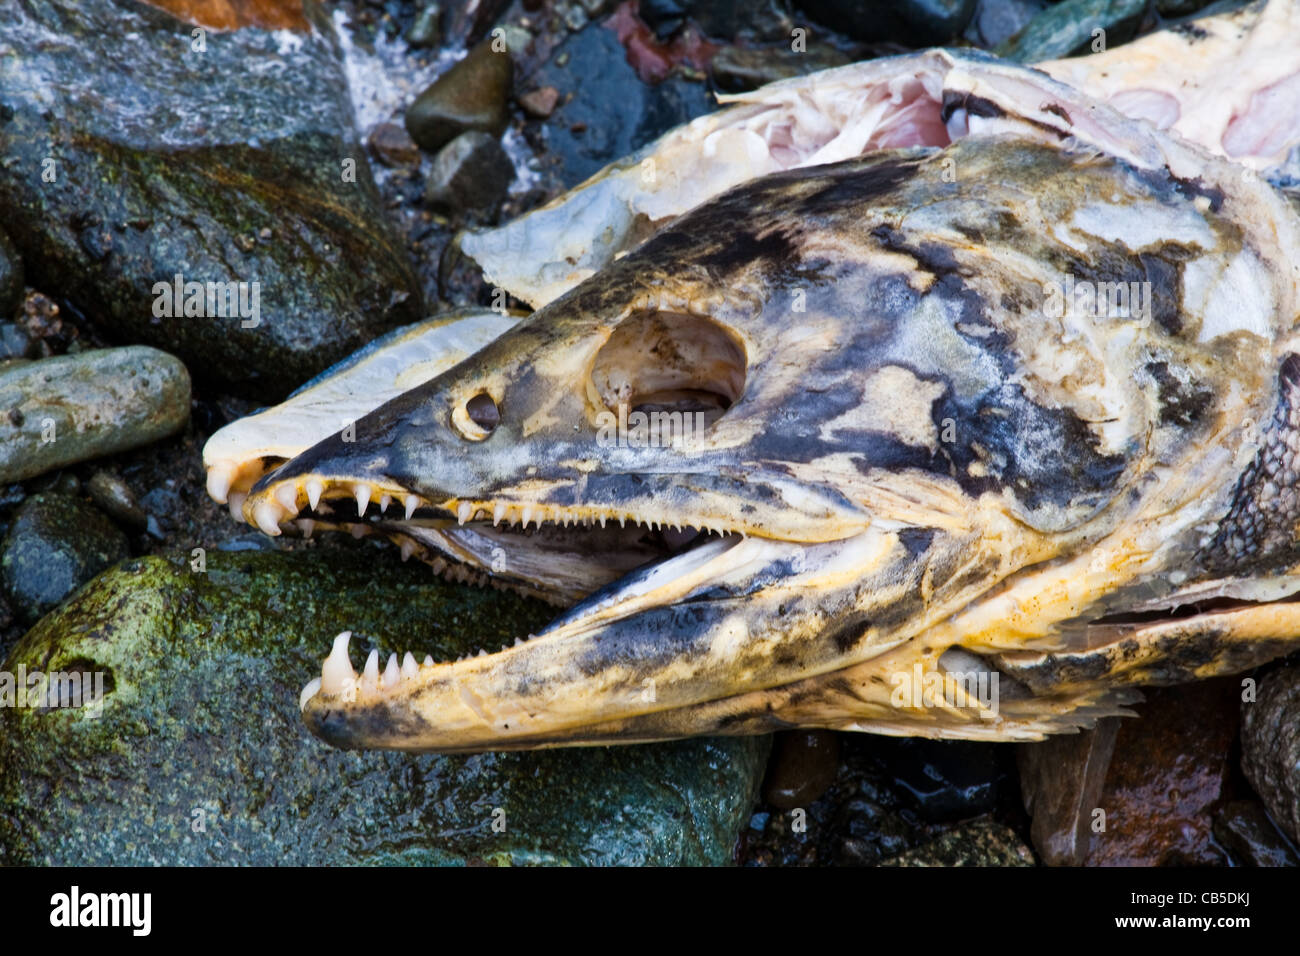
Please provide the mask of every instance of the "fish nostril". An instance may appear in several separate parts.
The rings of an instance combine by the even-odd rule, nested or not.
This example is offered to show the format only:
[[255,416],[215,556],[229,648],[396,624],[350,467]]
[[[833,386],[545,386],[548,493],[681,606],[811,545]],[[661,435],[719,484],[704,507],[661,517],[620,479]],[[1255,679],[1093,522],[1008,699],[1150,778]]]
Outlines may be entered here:
[[485,432],[491,433],[500,422],[500,411],[492,397],[486,393],[479,393],[473,397],[466,403],[465,410],[470,420]]

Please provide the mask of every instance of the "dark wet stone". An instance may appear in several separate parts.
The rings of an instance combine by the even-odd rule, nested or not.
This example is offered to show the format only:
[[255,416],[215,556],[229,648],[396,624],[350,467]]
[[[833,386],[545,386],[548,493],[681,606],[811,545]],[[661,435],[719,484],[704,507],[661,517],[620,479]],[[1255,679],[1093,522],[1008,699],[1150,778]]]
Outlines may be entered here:
[[1161,15],[1167,17],[1177,17],[1189,15],[1209,6],[1212,0],[1156,0],[1155,5]]
[[37,351],[36,344],[29,335],[24,327],[12,322],[0,322],[0,360],[19,358],[34,358]]
[[1000,789],[1009,784],[1000,763],[997,745],[958,741],[935,741],[918,738],[906,738],[885,742],[882,747],[889,752],[888,765],[898,784],[914,803],[916,811],[923,819],[933,822],[970,817],[989,812],[998,804]]
[[1033,853],[1011,828],[987,819],[982,819],[963,824],[943,833],[935,839],[883,862],[882,866],[919,867],[1018,866],[1034,866],[1036,862]]
[[1261,798],[1272,817],[1293,842],[1300,843],[1300,659],[1293,657],[1264,672],[1257,679],[1256,700],[1242,702],[1241,766],[1247,778]]
[[472,0],[474,1],[453,3],[446,18],[446,37],[448,45],[455,47],[466,47],[481,41],[497,23],[509,6],[510,0]]
[[[230,554],[208,551],[205,572],[192,571],[190,554],[129,561],[103,575],[25,636],[10,654],[5,669],[100,672],[109,691],[96,718],[83,708],[38,713],[28,708],[0,707],[0,864],[454,864],[475,863],[726,864],[750,816],[768,745],[767,738],[699,739],[670,744],[446,757],[334,750],[308,734],[297,707],[300,687],[316,674],[334,633],[348,626],[388,647],[454,658],[483,642],[495,648],[551,619],[554,610],[503,592],[453,586],[388,555],[324,553]],[[366,654],[368,640],[357,637],[353,654]]]
[[95,350],[40,360],[0,372],[0,481],[21,480],[70,464],[138,447],[175,433],[184,426],[189,414],[190,382],[186,367],[174,357],[146,346]]
[[791,50],[786,44],[767,47],[750,47],[730,46],[722,48],[711,60],[712,75],[720,88],[730,92],[747,91],[775,81],[844,65],[850,62],[850,57],[834,47],[818,43],[802,53]]
[[1031,839],[1040,856],[1049,865],[1080,866],[1088,853],[1094,809],[1100,806],[1102,789],[1114,750],[1121,718],[1104,718],[1094,728],[1074,734],[1061,734],[1036,743],[1021,744],[1017,748],[1020,781],[1025,809],[1032,815]]
[[979,0],[976,10],[965,35],[972,42],[986,49],[991,49],[1007,41],[1021,30],[1047,6],[1046,0]]
[[[251,28],[207,36],[203,53],[192,49],[191,27],[166,13],[125,0],[45,0],[41,3],[5,4],[0,20],[0,86],[0,216],[22,254],[29,284],[55,291],[118,342],[149,342],[187,359],[201,376],[272,399],[353,351],[377,333],[422,315],[418,281],[386,219],[354,132],[343,66],[329,18],[312,4],[313,31],[294,35]],[[191,315],[167,316],[165,288],[179,274],[184,282],[244,283],[247,318],[194,298]],[[257,315],[252,317],[252,282],[257,282]]]
[[831,731],[821,730],[783,732],[776,735],[763,789],[764,801],[780,810],[791,810],[797,807],[806,807],[820,797],[836,778],[840,754],[839,735]]
[[752,25],[755,18],[766,11],[755,11],[755,4],[741,0],[639,0],[638,15],[654,32],[658,39],[665,40],[681,29],[688,19],[698,26],[707,36],[723,39],[732,39]]
[[427,180],[425,199],[431,206],[458,211],[489,211],[503,199],[515,174],[513,165],[498,140],[488,133],[469,132],[459,136],[446,146],[434,157]]
[[509,121],[508,103],[513,73],[513,62],[508,51],[495,52],[491,40],[479,44],[437,79],[415,99],[404,115],[406,128],[413,140],[426,151],[436,152],[459,135],[468,131],[478,131],[500,136]]
[[28,623],[34,622],[101,571],[128,556],[126,536],[94,507],[74,497],[52,493],[41,493],[28,498],[17,510],[0,549],[0,571],[9,602]]
[[[1048,8],[1037,16],[1016,36],[997,48],[997,54],[1019,62],[1031,63],[1092,52],[1095,44],[1106,50],[1132,39],[1140,25],[1148,0],[1065,0]],[[1103,34],[1095,37],[1093,30],[1102,30]]]
[[424,49],[438,46],[442,37],[441,19],[443,14],[441,2],[425,2],[419,10],[406,34],[407,44],[414,49]]
[[572,187],[616,159],[620,159],[673,128],[715,108],[714,100],[703,84],[675,75],[653,86],[642,82],[628,62],[624,48],[612,30],[594,22],[562,42],[532,80],[538,86],[554,86],[560,93],[561,103],[541,130],[547,155],[544,159],[564,188]]
[[98,507],[105,513],[125,526],[137,530],[146,527],[147,516],[136,501],[135,497],[129,486],[119,477],[111,472],[97,469],[86,484],[86,491]]
[[1269,818],[1263,804],[1256,800],[1241,800],[1228,803],[1215,815],[1213,829],[1214,837],[1238,866],[1271,867],[1300,867],[1300,856]]
[[16,247],[4,231],[0,230],[0,320],[6,319],[12,316],[21,302],[24,286],[24,276],[21,255]]
[[867,42],[890,41],[914,47],[924,47],[943,43],[960,34],[970,20],[976,0],[822,0],[797,0],[797,6],[818,23],[856,39]]
[[421,156],[419,149],[403,127],[392,123],[379,123],[371,131],[367,139],[367,145],[371,154],[384,165],[392,167],[414,166],[419,164]]

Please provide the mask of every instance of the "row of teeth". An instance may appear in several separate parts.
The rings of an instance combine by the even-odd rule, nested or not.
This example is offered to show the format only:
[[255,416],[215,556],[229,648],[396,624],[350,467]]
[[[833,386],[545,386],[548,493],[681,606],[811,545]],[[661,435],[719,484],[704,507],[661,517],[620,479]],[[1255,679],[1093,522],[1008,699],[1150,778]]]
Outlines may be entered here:
[[206,485],[209,494],[217,503],[228,503],[231,489],[245,497],[247,492],[266,471],[256,460],[242,462],[234,459],[224,459],[207,464]]
[[[379,666],[379,653],[377,649],[371,651],[360,675],[352,667],[349,652],[352,631],[344,631],[336,636],[331,652],[323,663],[321,676],[310,681],[300,692],[300,710],[316,694],[323,691],[326,695],[339,696],[346,702],[351,703],[395,690],[404,683],[418,677],[426,669],[438,666],[430,655],[426,655],[422,663],[417,664],[414,655],[407,650],[400,661],[396,653],[391,654],[381,673]],[[466,655],[458,658],[457,663],[473,657],[488,657],[487,650],[479,650],[476,655]],[[516,638],[514,646],[526,643],[525,638]]]
[[[463,525],[479,518],[490,518],[494,527],[502,526],[526,528],[531,524],[538,528],[548,523],[564,527],[604,527],[615,521],[623,528],[629,523],[655,530],[671,530],[678,533],[689,527],[708,532],[714,530],[700,525],[643,520],[630,513],[611,513],[594,515],[589,512],[575,512],[543,505],[515,505],[499,502],[493,505],[461,501],[454,507],[458,525]],[[286,482],[279,484],[253,507],[253,523],[267,535],[278,536],[285,521],[294,519],[299,512],[298,498],[303,495],[314,512],[327,488],[322,479],[310,478],[300,487]],[[385,513],[399,495],[405,508],[404,520],[409,521],[418,507],[432,504],[412,493],[378,491],[369,483],[357,482],[349,485],[340,483],[330,489],[345,488],[356,502],[358,519],[364,518],[371,501],[378,501],[380,515]],[[247,495],[233,492],[229,499],[231,514],[237,520],[243,520],[243,507]],[[315,524],[309,519],[301,519],[297,523],[309,537]],[[366,532],[353,531],[359,537]]]

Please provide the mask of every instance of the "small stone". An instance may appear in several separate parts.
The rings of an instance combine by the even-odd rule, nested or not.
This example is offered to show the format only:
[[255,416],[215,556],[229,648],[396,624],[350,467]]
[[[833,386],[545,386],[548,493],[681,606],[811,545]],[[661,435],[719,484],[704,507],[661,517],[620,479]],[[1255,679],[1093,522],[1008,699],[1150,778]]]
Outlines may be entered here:
[[968,39],[986,49],[991,49],[1005,42],[1022,30],[1031,20],[1046,8],[1046,0],[980,0],[966,34]]
[[433,161],[426,188],[425,199],[431,206],[460,211],[486,211],[494,207],[504,196],[515,175],[513,164],[496,138],[486,133],[474,131],[462,134],[441,150]]
[[800,807],[807,807],[822,795],[835,779],[838,768],[840,752],[839,735],[827,730],[809,730],[780,733],[776,735],[763,791],[765,802],[781,810],[790,810]]
[[985,819],[970,822],[947,831],[932,841],[883,862],[882,866],[915,867],[1018,866],[1033,866],[1036,862],[1032,852],[1010,827]]
[[87,483],[86,490],[99,508],[114,519],[132,528],[141,529],[146,527],[147,516],[139,506],[129,486],[117,475],[105,470],[97,470]]
[[498,136],[504,131],[509,119],[507,103],[513,75],[513,62],[508,52],[495,52],[489,39],[479,44],[422,92],[405,112],[405,125],[412,139],[428,152],[435,152],[465,131],[486,132]]
[[391,167],[417,166],[421,155],[419,149],[403,127],[392,123],[379,123],[371,131],[367,140],[367,146],[371,154],[384,165]]
[[144,345],[121,348],[89,350],[76,355],[50,358],[0,372],[0,410],[8,410],[8,417],[0,417],[0,482],[23,480],[60,467],[148,444],[175,433],[186,424],[190,407],[190,378],[184,365],[174,357]]
[[1106,775],[1114,750],[1120,718],[1100,719],[1094,728],[1075,734],[1061,734],[1037,743],[1021,744],[1017,749],[1022,795],[1025,807],[1032,817],[1031,840],[1046,864],[1080,866],[1089,850],[1093,809],[1099,806]]
[[92,506],[75,497],[54,493],[44,493],[30,496],[16,512],[0,551],[0,572],[9,602],[28,623],[33,623],[105,568],[127,557],[129,552],[125,535]]
[[534,118],[543,119],[548,118],[554,110],[559,100],[559,92],[554,86],[545,86],[524,94],[518,97],[519,104],[528,115]]
[[441,26],[442,8],[439,2],[427,2],[416,15],[406,35],[407,44],[414,49],[424,49],[438,46],[442,36]]
[[1215,838],[1225,849],[1236,864],[1255,867],[1300,866],[1300,858],[1268,816],[1263,804],[1255,800],[1241,800],[1228,803],[1216,814],[1213,829]]

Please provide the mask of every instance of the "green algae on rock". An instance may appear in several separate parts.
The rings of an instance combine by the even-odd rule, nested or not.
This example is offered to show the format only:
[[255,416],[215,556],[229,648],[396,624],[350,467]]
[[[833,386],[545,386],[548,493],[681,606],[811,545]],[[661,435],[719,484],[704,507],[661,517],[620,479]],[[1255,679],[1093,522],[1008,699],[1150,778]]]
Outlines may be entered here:
[[0,372],[0,417],[0,483],[23,480],[66,465],[138,447],[177,433],[189,418],[191,382],[185,366],[173,356],[143,345],[122,348],[91,350],[8,367]]
[[[57,292],[117,341],[149,342],[183,357],[203,377],[275,399],[389,327],[420,318],[419,283],[399,241],[388,225],[355,132],[341,55],[329,20],[311,3],[305,5],[315,28],[306,34],[249,28],[207,36],[162,11],[124,0],[47,0],[0,6],[0,217],[22,254],[30,284]],[[242,283],[257,309],[233,310],[217,296],[176,316],[156,288],[179,277],[186,283]]]
[[501,592],[465,588],[430,578],[427,569],[363,553],[311,552],[263,554],[207,552],[201,573],[188,555],[130,561],[106,572],[30,631],[12,651],[4,669],[103,672],[109,691],[95,720],[79,710],[0,709],[0,864],[202,864],[459,864],[463,863],[724,864],[751,808],[767,749],[767,738],[701,739],[662,745],[449,757],[337,751],[309,736],[298,714],[298,690],[318,669],[333,633],[347,626],[375,638],[382,649],[428,651],[437,659],[498,646],[550,619],[554,609]]
[[127,557],[129,553],[126,535],[93,506],[72,495],[51,493],[32,495],[17,509],[0,550],[0,576],[11,604],[29,623],[33,622],[105,568]]

